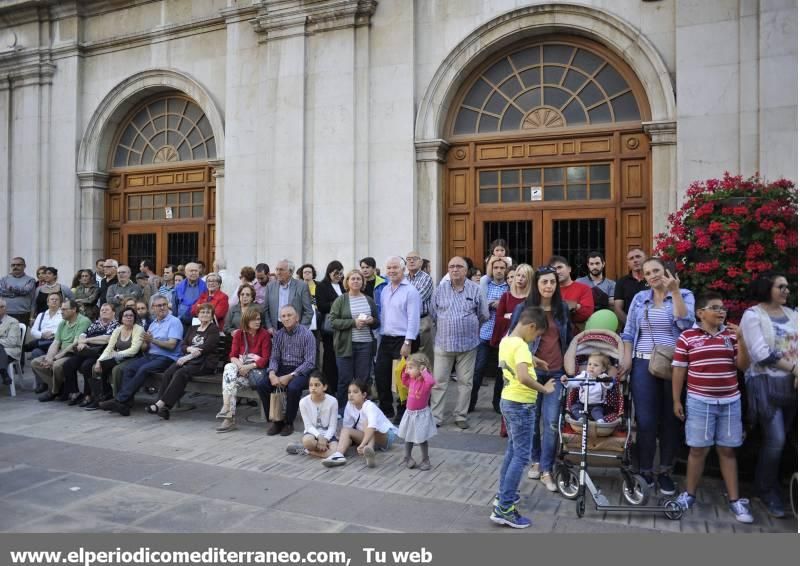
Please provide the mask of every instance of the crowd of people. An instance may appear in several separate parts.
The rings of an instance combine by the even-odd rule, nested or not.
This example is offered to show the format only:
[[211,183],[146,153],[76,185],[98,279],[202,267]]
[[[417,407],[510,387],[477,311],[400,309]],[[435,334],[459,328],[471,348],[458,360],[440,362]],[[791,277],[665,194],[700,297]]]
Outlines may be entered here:
[[[797,315],[787,304],[789,285],[783,274],[768,274],[753,282],[753,305],[737,326],[726,321],[723,297],[700,289],[683,289],[673,267],[637,248],[627,251],[628,273],[616,282],[605,277],[604,255],[592,251],[585,260],[587,276],[574,281],[569,260],[555,255],[542,267],[513,263],[504,240],[493,241],[480,268],[460,255],[449,259],[446,276],[434,283],[428,262],[417,252],[387,258],[380,271],[374,257],[361,258],[358,267],[346,271],[343,262],[331,260],[318,280],[316,267],[280,259],[273,272],[265,262],[230,273],[221,261],[207,274],[202,262],[165,266],[159,276],[151,260],[140,261],[137,272],[113,259],[98,259],[94,270],[81,269],[68,286],[59,282],[57,268],[43,266],[29,277],[23,257],[12,258],[9,275],[0,278],[0,372],[6,382],[8,360],[31,360],[38,399],[129,415],[136,394],[151,374],[161,375],[161,387],[146,412],[167,420],[192,377],[217,372],[221,342],[226,346],[217,432],[228,433],[237,429],[237,394],[247,387],[257,392],[266,410],[278,392],[286,399],[281,411],[269,410],[268,435],[291,436],[298,412],[303,419],[302,441],[289,444],[287,452],[318,457],[327,468],[345,465],[351,445],[370,467],[376,465],[376,451],[389,449],[397,437],[405,439],[405,466],[431,470],[428,441],[445,422],[467,430],[485,377],[493,378],[492,408],[503,416],[510,437],[491,520],[517,529],[531,524],[517,510],[519,480],[525,474],[555,492],[554,470],[565,354],[573,337],[597,309],[615,312],[625,350],[616,368],[597,358],[591,371],[630,380],[637,425],[636,453],[641,477],[664,496],[678,493],[671,472],[682,442],[690,446],[686,486],[676,500],[686,509],[693,505],[709,447],[716,446],[732,512],[742,522],[753,522],[747,500],[739,496],[735,450],[743,441],[742,395],[746,395],[750,423],[758,424],[762,434],[754,490],[774,517],[784,516],[778,473],[788,429],[796,415]],[[672,381],[653,376],[650,361],[660,347],[675,348]],[[455,408],[448,414],[444,396],[451,385],[457,389]],[[746,388],[737,381],[737,367],[745,372]],[[414,443],[420,447],[420,462],[412,458]],[[24,344],[18,323],[28,326]]]

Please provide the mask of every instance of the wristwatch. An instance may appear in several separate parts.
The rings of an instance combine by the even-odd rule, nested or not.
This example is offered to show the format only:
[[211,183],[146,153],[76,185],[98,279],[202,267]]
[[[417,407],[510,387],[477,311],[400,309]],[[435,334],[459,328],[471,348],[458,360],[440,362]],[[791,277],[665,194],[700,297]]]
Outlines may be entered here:
[[411,345],[411,341],[409,340],[405,340],[404,343],[404,345]]

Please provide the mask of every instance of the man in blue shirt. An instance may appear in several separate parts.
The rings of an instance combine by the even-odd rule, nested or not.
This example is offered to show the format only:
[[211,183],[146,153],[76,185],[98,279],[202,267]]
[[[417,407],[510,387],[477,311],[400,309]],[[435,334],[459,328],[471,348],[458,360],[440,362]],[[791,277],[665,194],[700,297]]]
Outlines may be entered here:
[[180,320],[187,329],[192,320],[191,308],[198,299],[207,289],[206,284],[200,277],[200,266],[196,263],[187,263],[184,269],[187,278],[175,287],[175,303],[173,306],[173,312]]
[[183,336],[183,326],[180,321],[169,312],[169,305],[167,299],[159,294],[152,299],[152,308],[155,313],[155,318],[151,323],[144,336],[144,342],[148,349],[146,354],[129,362],[123,371],[121,386],[115,398],[98,404],[101,409],[113,411],[125,416],[129,416],[135,394],[145,381],[148,374],[163,371],[179,358],[181,351],[181,343]]

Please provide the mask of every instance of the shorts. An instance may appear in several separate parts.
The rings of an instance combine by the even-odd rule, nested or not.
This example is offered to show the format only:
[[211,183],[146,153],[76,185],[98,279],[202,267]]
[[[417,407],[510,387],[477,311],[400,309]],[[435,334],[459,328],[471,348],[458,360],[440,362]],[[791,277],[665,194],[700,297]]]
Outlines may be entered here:
[[686,442],[689,447],[709,447],[715,445],[734,448],[741,446],[743,439],[741,404],[740,398],[729,404],[712,404],[687,396],[686,403],[686,419],[685,424]]
[[381,447],[376,446],[376,450],[381,451],[386,451],[390,450],[397,436],[397,429],[392,426],[386,434],[387,438],[386,445]]

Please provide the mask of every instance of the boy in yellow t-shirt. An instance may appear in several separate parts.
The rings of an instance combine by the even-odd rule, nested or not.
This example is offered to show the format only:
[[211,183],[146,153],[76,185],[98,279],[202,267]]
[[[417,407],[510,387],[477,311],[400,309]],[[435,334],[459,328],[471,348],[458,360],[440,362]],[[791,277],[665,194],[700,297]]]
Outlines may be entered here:
[[526,528],[532,525],[531,520],[520,515],[517,509],[519,483],[530,462],[533,428],[536,417],[535,405],[538,393],[552,394],[555,389],[555,383],[552,379],[543,385],[538,383],[534,369],[532,356],[529,346],[537,337],[545,333],[548,327],[547,314],[539,307],[528,307],[523,310],[518,322],[511,334],[502,339],[499,348],[499,360],[503,371],[504,387],[502,391],[500,406],[508,432],[508,443],[500,474],[499,490],[490,520],[495,523],[515,528]]

